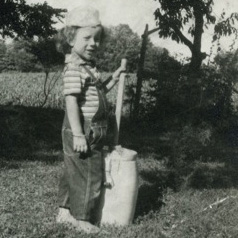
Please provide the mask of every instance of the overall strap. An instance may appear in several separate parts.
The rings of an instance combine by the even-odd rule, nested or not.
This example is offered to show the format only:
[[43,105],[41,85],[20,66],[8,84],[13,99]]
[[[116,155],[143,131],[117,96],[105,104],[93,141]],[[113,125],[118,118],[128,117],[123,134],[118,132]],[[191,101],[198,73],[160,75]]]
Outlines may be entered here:
[[108,108],[107,101],[105,95],[105,90],[102,83],[99,81],[87,67],[82,65],[88,74],[91,76],[94,81],[96,88],[98,92],[99,100],[99,106],[98,110],[92,119],[92,122],[97,122],[105,120],[107,120],[108,116]]
[[86,66],[82,65],[82,66],[91,77],[93,80],[97,88],[98,87],[100,89],[102,89],[102,84],[94,75],[90,70],[90,68],[89,70]]

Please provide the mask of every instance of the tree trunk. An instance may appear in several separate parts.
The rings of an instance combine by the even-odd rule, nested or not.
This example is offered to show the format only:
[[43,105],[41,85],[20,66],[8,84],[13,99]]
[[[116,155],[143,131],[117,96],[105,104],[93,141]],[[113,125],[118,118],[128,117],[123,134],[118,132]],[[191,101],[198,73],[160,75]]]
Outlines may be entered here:
[[205,58],[203,57],[203,53],[194,51],[193,53],[192,51],[192,56],[191,61],[189,67],[191,72],[196,73],[198,73],[200,70],[202,63],[202,62]]
[[199,3],[198,3],[194,5],[195,27],[194,32],[194,39],[193,44],[191,49],[192,55],[191,61],[190,64],[190,71],[194,73],[198,73],[200,70],[202,63],[202,61],[206,58],[206,54],[201,52],[201,46],[203,30],[204,21],[203,17],[204,15],[200,8]]

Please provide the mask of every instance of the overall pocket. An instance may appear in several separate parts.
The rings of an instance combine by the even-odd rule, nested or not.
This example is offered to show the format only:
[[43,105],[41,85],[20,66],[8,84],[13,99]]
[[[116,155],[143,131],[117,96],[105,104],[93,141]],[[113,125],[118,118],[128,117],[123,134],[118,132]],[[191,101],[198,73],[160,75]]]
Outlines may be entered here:
[[92,126],[91,128],[90,137],[89,135],[90,146],[93,147],[97,147],[102,145],[106,138],[107,128],[107,126],[103,126],[99,125],[100,126]]
[[73,146],[73,135],[71,130],[67,128],[63,128],[62,131],[62,139],[63,149],[64,153],[68,155],[72,155],[76,153],[75,152]]

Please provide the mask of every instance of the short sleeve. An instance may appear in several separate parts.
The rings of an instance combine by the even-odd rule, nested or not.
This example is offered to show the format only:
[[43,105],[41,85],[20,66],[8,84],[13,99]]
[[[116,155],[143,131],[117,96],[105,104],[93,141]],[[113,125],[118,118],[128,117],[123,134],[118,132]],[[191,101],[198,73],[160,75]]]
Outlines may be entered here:
[[80,94],[82,90],[82,76],[80,70],[76,68],[72,68],[66,67],[64,71],[63,80],[63,94],[65,95],[76,94]]

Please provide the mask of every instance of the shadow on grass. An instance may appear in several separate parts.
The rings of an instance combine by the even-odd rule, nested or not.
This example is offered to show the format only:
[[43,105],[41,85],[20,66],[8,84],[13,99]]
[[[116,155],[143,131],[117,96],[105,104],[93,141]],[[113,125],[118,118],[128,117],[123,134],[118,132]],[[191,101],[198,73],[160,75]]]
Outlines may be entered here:
[[[46,163],[51,164],[61,160],[62,153],[61,134],[61,129],[64,113],[64,111],[59,109],[28,107],[20,106],[0,106],[0,167],[16,169],[20,168],[19,161],[42,161]],[[237,187],[238,183],[238,151],[235,146],[226,146],[220,145],[215,148],[209,148],[209,153],[202,156],[207,157],[211,157],[213,162],[196,162],[190,173],[189,181],[187,182],[188,186],[200,189],[207,188],[220,188]],[[137,125],[125,124],[122,119],[120,138],[120,144],[125,147],[137,151],[141,158],[146,158],[151,155],[153,161],[157,161],[170,160],[172,144],[167,138],[163,138],[162,133],[143,127]],[[151,207],[156,208],[160,205],[160,197],[162,192],[160,187],[170,187],[174,189],[179,188],[183,175],[180,170],[175,167],[166,171],[160,170],[143,170],[139,173],[146,183],[140,188],[139,195],[139,199],[145,204],[140,204],[137,211],[138,216]]]
[[[61,129],[64,113],[62,110],[47,108],[26,107],[20,106],[0,106],[0,152],[1,160],[5,160],[10,161],[14,160],[18,161],[26,160],[52,161],[56,161],[60,154],[49,153],[47,156],[47,151],[58,151],[62,149],[61,140]],[[38,150],[42,153],[37,153]]]
[[[155,161],[166,161],[167,165],[166,164],[167,170],[166,171],[162,169],[158,170],[154,173],[153,170],[147,171],[142,170],[140,173],[142,177],[145,181],[148,181],[158,187],[161,186],[166,188],[169,187],[175,190],[191,187],[197,189],[206,189],[237,188],[238,186],[238,151],[237,147],[238,141],[233,135],[232,144],[228,138],[224,137],[224,140],[213,146],[202,148],[194,148],[199,149],[199,153],[195,154],[198,151],[194,150],[194,154],[191,155],[183,153],[178,154],[174,153],[173,142],[164,136],[162,132],[153,132],[149,127],[148,129],[139,127],[139,131],[134,127],[127,127],[122,131],[121,140],[124,146],[137,151],[141,158],[146,158],[151,155]],[[182,163],[178,165],[174,163],[173,158],[180,159]],[[154,193],[155,197],[160,195]],[[191,153],[192,149],[187,151]],[[188,163],[185,162],[188,158]]]
[[136,208],[135,213],[135,219],[146,214],[147,214],[152,211],[159,211],[164,203],[163,202],[163,195],[162,197],[163,191],[159,184],[155,183],[153,184],[143,184],[139,189],[138,195]]
[[238,154],[234,152],[236,151],[235,147],[233,152],[227,150],[227,154],[223,154],[220,150],[220,154],[218,158],[218,161],[215,162],[197,163],[192,174],[190,178],[189,185],[194,188],[198,189],[202,189],[217,188],[217,189],[224,188],[237,188],[238,186]]
[[147,157],[149,153],[150,154],[153,154],[153,158],[156,160],[162,160],[167,156],[170,154],[171,150],[170,146],[167,141],[167,138],[162,135],[164,134],[158,131],[154,131],[149,128],[142,127],[139,125],[132,125],[124,124],[124,126],[122,122],[121,130],[119,138],[119,142],[123,147],[128,148],[134,150],[142,157]]
[[135,218],[137,218],[146,214],[147,214],[152,211],[160,211],[161,208],[164,204],[163,200],[163,196],[167,190],[167,188],[170,188],[176,191],[178,187],[179,180],[180,180],[173,171],[167,170],[163,170],[159,168],[152,170],[154,169],[149,169],[141,168],[140,171],[140,176],[143,180],[143,184],[139,187],[137,204],[135,214]]
[[11,169],[11,170],[15,169],[17,170],[19,169],[23,166],[22,162],[33,162],[38,161],[42,162],[47,165],[53,165],[58,162],[63,160],[62,158],[61,160],[62,154],[58,154],[60,155],[46,155],[42,156],[38,155],[32,156],[28,156],[24,157],[16,155],[11,157],[10,160],[8,157],[7,159],[1,157],[0,162],[0,168],[5,170],[7,169]]

